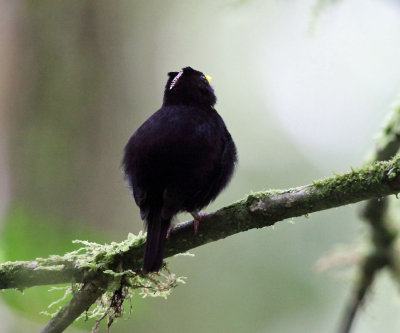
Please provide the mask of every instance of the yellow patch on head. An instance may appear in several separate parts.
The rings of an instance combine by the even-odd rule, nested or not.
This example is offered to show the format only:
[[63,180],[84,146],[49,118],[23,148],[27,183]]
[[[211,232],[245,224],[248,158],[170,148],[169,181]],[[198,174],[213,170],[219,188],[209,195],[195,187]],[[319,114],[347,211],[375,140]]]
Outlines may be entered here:
[[205,77],[209,83],[211,82],[212,78],[211,76],[207,75],[205,75]]

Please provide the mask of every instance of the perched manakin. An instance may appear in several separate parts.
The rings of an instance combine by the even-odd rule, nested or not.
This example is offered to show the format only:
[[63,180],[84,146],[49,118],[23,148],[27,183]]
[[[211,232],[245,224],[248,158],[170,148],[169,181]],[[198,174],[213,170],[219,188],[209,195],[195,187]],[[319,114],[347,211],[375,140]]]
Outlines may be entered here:
[[198,212],[216,198],[231,179],[237,159],[236,147],[221,117],[214,108],[216,97],[210,83],[211,77],[189,67],[185,67],[179,72],[170,72],[165,89],[162,107],[143,123],[130,138],[125,148],[123,160],[124,171],[136,203],[140,208],[140,213],[147,226],[147,238],[143,266],[144,273],[158,271],[162,266],[164,249],[172,218],[181,211],[191,212],[197,222],[199,218]]

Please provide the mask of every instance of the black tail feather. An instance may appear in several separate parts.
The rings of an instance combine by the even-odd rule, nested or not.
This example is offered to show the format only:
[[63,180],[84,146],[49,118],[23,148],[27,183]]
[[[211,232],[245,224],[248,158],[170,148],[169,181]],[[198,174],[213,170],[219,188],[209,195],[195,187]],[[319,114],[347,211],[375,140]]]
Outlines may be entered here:
[[147,219],[147,236],[145,254],[144,253],[143,271],[146,273],[159,271],[162,266],[165,245],[167,233],[172,219],[165,219],[161,218],[160,214],[152,214],[150,213]]

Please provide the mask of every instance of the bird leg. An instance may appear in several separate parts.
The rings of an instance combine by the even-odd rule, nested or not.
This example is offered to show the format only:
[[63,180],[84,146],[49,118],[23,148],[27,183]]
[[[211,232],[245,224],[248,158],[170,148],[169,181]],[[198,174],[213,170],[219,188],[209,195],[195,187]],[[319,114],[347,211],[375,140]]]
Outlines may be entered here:
[[189,213],[194,217],[194,234],[196,235],[198,232],[200,221],[205,215],[207,215],[206,213],[202,213],[198,211],[194,211]]
[[178,223],[171,222],[171,223],[167,231],[166,239],[169,239],[170,235],[170,234],[172,230],[177,224]]

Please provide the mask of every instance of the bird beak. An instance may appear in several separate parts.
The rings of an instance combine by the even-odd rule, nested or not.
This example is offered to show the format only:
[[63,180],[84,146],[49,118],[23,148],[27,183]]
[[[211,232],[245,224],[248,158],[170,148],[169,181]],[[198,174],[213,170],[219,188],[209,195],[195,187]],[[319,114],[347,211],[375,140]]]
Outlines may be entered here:
[[212,78],[211,76],[207,75],[205,75],[206,78],[209,83],[211,82]]

